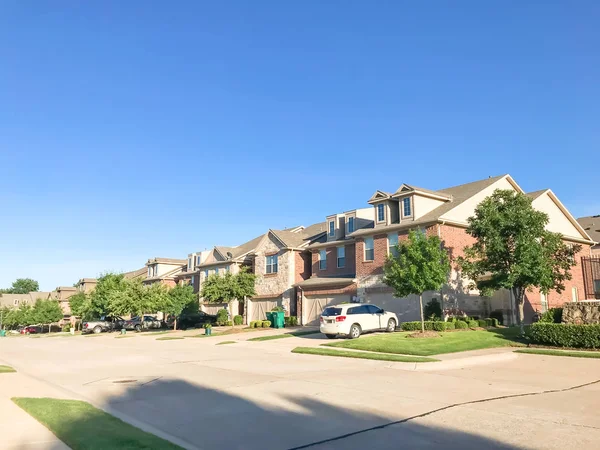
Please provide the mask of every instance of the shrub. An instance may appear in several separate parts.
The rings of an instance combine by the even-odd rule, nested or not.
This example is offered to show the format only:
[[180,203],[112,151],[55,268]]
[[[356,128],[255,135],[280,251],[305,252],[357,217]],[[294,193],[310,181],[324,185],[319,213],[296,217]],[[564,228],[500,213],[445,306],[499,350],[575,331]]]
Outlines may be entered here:
[[216,324],[220,326],[224,325],[227,323],[228,319],[228,312],[226,309],[222,309],[217,312],[216,319]]
[[262,322],[262,328],[269,328],[271,326],[271,322],[267,320],[263,321]]
[[593,349],[600,348],[600,324],[588,325],[562,324],[539,322],[531,325],[529,329],[529,337],[536,343],[564,347],[572,347],[589,348]]
[[285,311],[284,308],[283,308],[279,306],[274,306],[276,307],[272,308],[271,312],[283,312]]
[[468,324],[464,321],[460,320],[458,320],[454,323],[455,329],[467,329],[469,328]]
[[[425,321],[424,323],[426,331],[445,331],[448,329],[453,329],[448,326],[448,322],[436,321]],[[421,331],[421,321],[414,321],[412,322],[406,322],[402,323],[401,327],[403,331]]]
[[549,310],[542,314],[539,320],[539,322],[544,323],[561,323],[562,321],[563,308],[550,308]]
[[234,320],[233,321],[235,325],[242,325],[243,323],[243,316],[239,315],[235,315],[237,316],[234,316]]
[[231,321],[227,321],[225,325],[227,326],[231,326],[229,327],[233,326],[233,322]]
[[424,317],[428,318],[432,320],[435,318],[442,318],[442,311],[441,306],[439,302],[436,298],[434,298],[426,304],[424,308]]
[[502,325],[503,325],[503,320],[504,318],[502,310],[495,310],[490,313],[490,318],[495,319],[496,319],[499,324]]
[[454,330],[455,328],[455,323],[453,322],[445,322],[445,326],[446,330]]
[[474,320],[472,319],[468,321],[468,327],[471,328],[475,328],[479,326],[479,324],[477,320]]
[[255,328],[257,327],[257,323],[256,321],[252,321],[249,323],[249,327],[251,328]]
[[62,329],[63,332],[69,332],[71,328],[71,325],[69,324],[67,324],[63,326]]
[[297,317],[295,316],[284,317],[284,323],[286,327],[289,326],[297,326],[298,322]]
[[484,319],[479,319],[477,322],[479,327],[485,328],[489,326],[488,320]]

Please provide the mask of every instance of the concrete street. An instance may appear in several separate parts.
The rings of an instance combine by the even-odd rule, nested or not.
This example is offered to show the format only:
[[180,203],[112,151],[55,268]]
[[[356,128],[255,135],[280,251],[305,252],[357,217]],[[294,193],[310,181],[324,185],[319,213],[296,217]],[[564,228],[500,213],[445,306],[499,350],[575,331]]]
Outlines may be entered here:
[[[141,335],[119,340],[112,334],[90,337],[29,338],[19,337],[0,339],[0,364],[12,365],[19,373],[0,375],[0,435],[6,439],[0,448],[60,449],[62,444],[9,401],[10,396],[44,396],[83,399],[151,432],[170,439],[186,448],[241,450],[295,449],[299,448],[344,450],[413,448],[478,449],[600,449],[600,382],[600,360],[516,354],[504,349],[443,356],[444,361],[420,365],[293,354],[289,352],[293,347],[318,345],[328,340],[316,335],[261,342],[246,342],[248,338],[279,332],[270,330],[219,337],[160,341],[156,335]],[[214,345],[229,340],[237,341],[230,345]]]

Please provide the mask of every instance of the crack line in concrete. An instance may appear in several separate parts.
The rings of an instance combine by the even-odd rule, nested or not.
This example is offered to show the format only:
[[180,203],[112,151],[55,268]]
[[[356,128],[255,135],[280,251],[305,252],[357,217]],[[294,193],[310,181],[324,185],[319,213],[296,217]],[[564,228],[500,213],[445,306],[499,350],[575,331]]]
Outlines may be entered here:
[[311,443],[291,448],[287,450],[299,450],[308,448],[327,443],[345,439],[357,435],[371,431],[380,430],[394,425],[403,424],[413,420],[429,416],[439,412],[457,407],[505,399],[540,395],[570,391],[582,388],[588,386],[600,383],[600,379],[583,384],[561,389],[557,389],[508,395],[477,400],[453,404],[417,415],[396,421],[391,422],[365,429]]

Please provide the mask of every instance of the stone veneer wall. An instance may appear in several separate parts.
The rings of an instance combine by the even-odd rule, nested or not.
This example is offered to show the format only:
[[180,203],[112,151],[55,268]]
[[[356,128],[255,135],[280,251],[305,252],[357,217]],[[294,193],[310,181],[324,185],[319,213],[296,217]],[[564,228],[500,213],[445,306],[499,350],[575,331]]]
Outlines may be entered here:
[[563,306],[562,322],[568,324],[600,324],[600,301],[594,301],[590,302],[579,302],[565,303]]

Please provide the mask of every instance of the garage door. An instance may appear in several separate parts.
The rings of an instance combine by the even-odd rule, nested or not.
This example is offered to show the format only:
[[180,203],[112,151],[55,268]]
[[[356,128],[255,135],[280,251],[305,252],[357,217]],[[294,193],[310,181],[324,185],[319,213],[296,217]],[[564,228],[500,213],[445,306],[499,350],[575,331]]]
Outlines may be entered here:
[[[413,295],[403,298],[396,298],[390,293],[380,293],[366,294],[365,303],[373,304],[387,311],[396,313],[400,322],[415,321],[420,320],[419,296]],[[424,306],[427,301],[424,295]]]
[[267,320],[266,313],[270,311],[274,308],[282,305],[282,298],[275,298],[273,299],[255,300],[251,300],[249,305],[250,309],[250,321]]
[[208,314],[213,315],[217,315],[217,312],[222,309],[227,309],[229,305],[225,304],[203,303],[202,306],[202,311],[206,312]]
[[339,295],[321,296],[305,296],[303,299],[302,311],[304,320],[303,325],[319,325],[319,318],[325,307],[342,303],[347,302],[351,300],[351,296],[347,294],[346,295],[338,294]]

